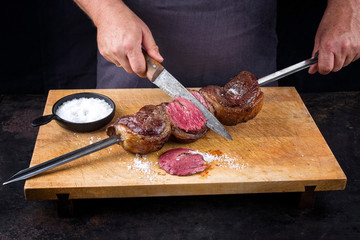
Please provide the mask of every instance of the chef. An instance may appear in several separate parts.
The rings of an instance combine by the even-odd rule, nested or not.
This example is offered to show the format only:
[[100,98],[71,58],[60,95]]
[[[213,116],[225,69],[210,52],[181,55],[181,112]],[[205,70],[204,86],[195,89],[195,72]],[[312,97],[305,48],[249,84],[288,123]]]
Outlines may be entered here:
[[[155,87],[152,83],[143,79],[145,75],[145,61],[141,48],[145,49],[150,56],[163,64],[165,68],[187,87],[196,87],[208,85],[223,85],[242,70],[247,70],[260,77],[276,71],[276,49],[277,45],[276,26],[276,0],[238,1],[223,0],[219,1],[198,0],[194,1],[178,1],[174,0],[162,1],[132,0],[127,1],[115,0],[75,0],[78,4],[90,17],[97,28],[98,53],[97,88],[132,88]],[[319,62],[310,67],[309,74],[317,73],[325,74],[338,71],[360,57],[360,0],[328,0],[328,5],[318,28],[312,55],[319,51]]]

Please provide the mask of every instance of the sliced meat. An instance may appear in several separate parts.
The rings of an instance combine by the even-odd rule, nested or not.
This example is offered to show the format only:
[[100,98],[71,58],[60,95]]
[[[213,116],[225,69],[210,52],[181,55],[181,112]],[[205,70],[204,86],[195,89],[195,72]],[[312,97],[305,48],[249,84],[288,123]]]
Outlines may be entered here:
[[175,126],[187,132],[192,131],[197,131],[201,129],[205,124],[206,120],[201,111],[190,101],[183,98],[176,97],[174,101],[169,102],[167,106],[166,105],[166,110]]
[[175,98],[175,100],[170,102],[166,105],[166,111],[170,118],[172,123],[172,134],[175,140],[181,142],[192,142],[196,140],[205,136],[208,130],[206,126],[206,120],[204,116],[198,108],[191,102],[183,98]]
[[235,125],[241,122],[245,122],[255,117],[261,109],[263,104],[263,94],[259,87],[256,77],[251,72],[243,71],[235,77],[223,87],[215,86],[208,86],[199,90],[209,104],[213,106],[215,116],[222,124],[230,126]]
[[146,105],[140,109],[137,113],[119,118],[116,122],[108,127],[106,131],[109,136],[120,135],[124,149],[130,152],[144,154],[159,150],[165,143],[171,135],[171,123],[167,114],[163,106],[161,105]]
[[184,176],[190,175],[201,172],[205,170],[207,166],[204,164],[206,163],[202,155],[196,153],[191,149],[177,148],[167,151],[160,156],[159,162],[160,168],[164,169],[168,173],[173,175]]

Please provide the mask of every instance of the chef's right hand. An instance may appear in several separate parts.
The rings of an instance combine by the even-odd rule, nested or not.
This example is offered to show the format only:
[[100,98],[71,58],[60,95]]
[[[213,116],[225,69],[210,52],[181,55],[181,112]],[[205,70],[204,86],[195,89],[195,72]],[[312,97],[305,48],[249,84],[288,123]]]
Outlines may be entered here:
[[108,4],[102,7],[101,13],[94,23],[97,27],[97,36],[98,48],[101,54],[109,61],[120,67],[121,66],[129,73],[135,73],[141,77],[146,78],[146,65],[144,56],[142,52],[142,46],[148,54],[151,57],[160,62],[164,61],[154,40],[150,30],[144,22],[121,1],[117,1],[113,4]]

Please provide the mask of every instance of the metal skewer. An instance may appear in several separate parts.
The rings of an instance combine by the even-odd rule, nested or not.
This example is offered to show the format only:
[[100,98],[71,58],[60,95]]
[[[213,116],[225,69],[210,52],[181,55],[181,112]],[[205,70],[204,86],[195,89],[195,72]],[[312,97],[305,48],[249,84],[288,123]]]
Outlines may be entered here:
[[300,62],[296,64],[290,66],[284,69],[277,71],[276,72],[266,76],[259,79],[258,80],[258,84],[261,86],[265,84],[273,82],[304,69],[318,62],[318,52],[317,52],[314,57],[311,58]]
[[116,135],[98,142],[94,143],[90,145],[71,152],[55,158],[34,166],[20,171],[15,174],[5,182],[2,184],[5,185],[14,182],[27,179],[34,176],[51,169],[69,162],[102,149],[123,141]]

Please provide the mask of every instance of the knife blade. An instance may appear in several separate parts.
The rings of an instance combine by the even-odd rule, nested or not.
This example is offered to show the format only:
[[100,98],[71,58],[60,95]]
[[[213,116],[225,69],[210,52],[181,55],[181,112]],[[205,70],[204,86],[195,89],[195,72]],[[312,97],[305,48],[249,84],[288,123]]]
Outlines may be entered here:
[[175,97],[181,97],[190,101],[199,109],[207,120],[205,125],[222,136],[228,139],[233,140],[231,136],[225,128],[211,112],[199,101],[174,77],[158,62],[152,58],[143,50],[146,62],[147,68],[146,75],[149,80],[154,84],[160,88],[173,98]]
[[265,84],[273,82],[304,69],[318,62],[318,51],[313,58],[307,59],[296,64],[292,65],[288,67],[266,76],[259,79],[258,80],[258,84],[261,86],[265,85]]

